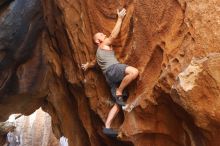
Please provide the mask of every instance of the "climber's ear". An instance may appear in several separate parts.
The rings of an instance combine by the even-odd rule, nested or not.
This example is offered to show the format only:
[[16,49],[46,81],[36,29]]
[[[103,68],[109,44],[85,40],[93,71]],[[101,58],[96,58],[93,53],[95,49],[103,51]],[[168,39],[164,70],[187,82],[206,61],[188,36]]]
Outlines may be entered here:
[[98,38],[95,42],[96,44],[100,44],[100,40]]

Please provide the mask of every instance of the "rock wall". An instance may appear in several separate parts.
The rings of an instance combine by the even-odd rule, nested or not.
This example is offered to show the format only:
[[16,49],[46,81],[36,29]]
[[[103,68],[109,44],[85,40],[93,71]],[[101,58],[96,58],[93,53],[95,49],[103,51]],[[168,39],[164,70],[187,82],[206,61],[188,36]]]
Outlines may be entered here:
[[43,29],[43,15],[41,11],[42,7],[40,2],[36,0],[32,1],[21,0],[15,1],[7,1],[1,6],[0,17],[0,30],[1,28],[0,37],[0,77],[1,75],[0,84],[1,87],[0,94],[1,99],[0,104],[1,104],[0,109],[1,112],[0,119],[7,119],[9,115],[16,112],[17,113],[21,112],[26,114],[30,114],[40,107],[43,102],[43,100],[47,94],[46,82],[47,68],[41,45],[41,41],[40,36]]
[[6,140],[7,142],[7,134],[10,130],[15,136],[19,137],[18,139],[20,143],[20,146],[59,146],[59,141],[54,135],[52,131],[51,120],[52,120],[48,113],[47,113],[41,110],[43,109],[39,109],[35,111],[35,112],[28,116],[24,116],[16,114],[10,115],[9,119],[5,122],[4,123],[0,123],[0,134],[1,134],[0,138],[0,143],[3,144],[7,145]]
[[54,136],[52,132],[51,119],[51,118],[48,113],[43,112],[41,109],[38,109],[32,114],[28,116],[22,116],[16,120],[16,132],[20,135],[21,145],[22,146],[59,146],[59,140],[55,137]]
[[[58,137],[64,135],[69,138],[69,145],[74,146],[134,145],[177,146],[218,146],[220,143],[218,135],[219,131],[219,107],[218,103],[220,78],[219,61],[220,45],[219,12],[220,2],[216,0],[189,1],[185,0],[127,0],[99,1],[91,0],[87,1],[81,0],[64,1],[60,0],[55,1],[51,0],[44,1],[28,0],[17,0],[13,1],[1,1],[0,24],[1,29],[0,36],[0,111],[0,119],[4,120],[10,113],[19,112],[26,114],[30,114],[40,106],[52,116],[52,123],[54,134]],[[109,35],[114,26],[117,17],[116,10],[124,7],[128,10],[123,23],[121,31],[113,46],[117,57],[121,62],[136,67],[140,72],[139,78],[128,87],[129,93],[128,103],[135,103],[135,108],[130,112],[120,112],[112,126],[118,128],[121,134],[119,139],[111,139],[102,134],[102,127],[112,104],[109,90],[99,68],[84,72],[79,68],[81,64],[94,59],[96,48],[92,41],[93,34],[100,31]]]

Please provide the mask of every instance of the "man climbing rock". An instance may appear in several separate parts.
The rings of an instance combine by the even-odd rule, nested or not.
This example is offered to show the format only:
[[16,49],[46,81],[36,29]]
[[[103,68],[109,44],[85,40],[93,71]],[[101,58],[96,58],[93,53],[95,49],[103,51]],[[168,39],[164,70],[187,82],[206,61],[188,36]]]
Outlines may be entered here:
[[137,69],[131,66],[124,64],[119,63],[115,56],[114,51],[111,45],[116,37],[118,36],[122,24],[123,18],[124,18],[126,14],[126,10],[122,9],[121,11],[117,10],[118,18],[116,24],[111,33],[109,37],[106,37],[106,35],[100,32],[96,33],[93,38],[94,42],[98,45],[98,48],[96,54],[96,60],[95,60],[91,62],[87,62],[86,64],[82,64],[82,68],[85,72],[88,68],[93,68],[98,62],[98,64],[102,70],[107,82],[111,89],[111,93],[114,98],[115,103],[116,102],[109,112],[107,119],[105,123],[105,128],[102,130],[105,134],[116,138],[117,134],[118,133],[111,128],[111,124],[113,120],[117,114],[120,108],[120,106],[125,106],[125,104],[123,100],[124,92],[123,92],[126,86],[132,81],[137,78],[139,73]]

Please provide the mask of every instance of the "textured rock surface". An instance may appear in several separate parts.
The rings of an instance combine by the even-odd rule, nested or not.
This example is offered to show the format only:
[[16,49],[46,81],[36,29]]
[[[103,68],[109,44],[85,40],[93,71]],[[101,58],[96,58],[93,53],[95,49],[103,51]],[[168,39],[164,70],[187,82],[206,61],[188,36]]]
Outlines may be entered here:
[[7,119],[9,114],[16,112],[16,113],[23,112],[29,114],[41,106],[43,97],[47,95],[45,82],[47,69],[46,70],[46,65],[44,60],[43,51],[41,47],[40,35],[43,28],[43,22],[41,10],[41,6],[40,2],[36,0],[32,1],[19,0],[17,1],[13,1],[10,3],[6,3],[1,10],[0,15],[0,30],[1,28],[0,37],[0,77],[1,75],[0,84],[1,87],[0,94],[1,99],[0,104],[1,104],[0,109],[1,113],[0,118],[3,119]]
[[24,146],[59,146],[59,140],[55,138],[52,132],[51,122],[51,118],[48,114],[44,112],[40,109],[39,109],[32,114],[33,115],[27,116],[22,116],[16,120],[16,130],[19,134],[21,138],[21,145]]
[[[69,138],[70,146],[132,145],[139,146],[145,145],[166,146],[216,146],[220,145],[218,134],[220,125],[219,116],[219,82],[220,72],[219,68],[220,38],[219,20],[220,2],[216,0],[191,1],[187,0],[146,0],[127,1],[121,0],[113,1],[77,0],[65,1],[59,0],[55,1],[51,0],[44,1],[30,0],[17,0],[13,1],[1,1],[0,22],[0,38],[0,119],[5,120],[10,113],[20,112],[26,114],[30,114],[40,106],[52,116],[53,131],[57,137],[64,135]],[[127,103],[135,102],[137,106],[132,112],[128,113],[121,112],[116,119],[113,126],[121,131],[121,139],[110,139],[101,133],[101,129],[111,106],[110,94],[101,71],[97,68],[84,73],[80,68],[80,64],[93,60],[96,48],[92,41],[92,36],[96,31],[101,31],[109,35],[116,21],[116,9],[126,7],[127,11],[120,34],[114,45],[117,57],[122,62],[137,67],[140,71],[140,77],[128,88],[130,95]]]
[[13,124],[9,122],[1,122],[0,125],[0,144],[3,145],[6,141],[7,133],[13,129],[15,128]]
[[178,79],[179,77],[179,82],[175,85],[174,85],[171,93],[173,100],[184,108],[187,112],[191,114],[196,125],[203,130],[204,137],[203,140],[207,140],[210,145],[219,145],[219,137],[218,133],[220,132],[218,126],[220,122],[220,114],[219,109],[220,105],[220,75],[219,71],[220,67],[220,53],[216,54],[211,54],[201,59],[195,59],[194,57],[190,64],[183,72],[179,74]]

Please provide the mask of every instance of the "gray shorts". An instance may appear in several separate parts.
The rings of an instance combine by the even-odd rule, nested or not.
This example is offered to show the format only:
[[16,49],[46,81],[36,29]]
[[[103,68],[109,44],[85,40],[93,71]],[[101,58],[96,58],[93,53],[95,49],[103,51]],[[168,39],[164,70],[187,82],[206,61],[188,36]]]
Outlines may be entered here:
[[106,80],[111,89],[111,93],[114,98],[113,97],[114,102],[116,97],[116,92],[117,86],[118,88],[125,75],[125,71],[126,67],[127,67],[129,66],[125,64],[121,64],[117,63],[119,64],[114,64],[107,68],[106,72],[104,73],[105,75]]

